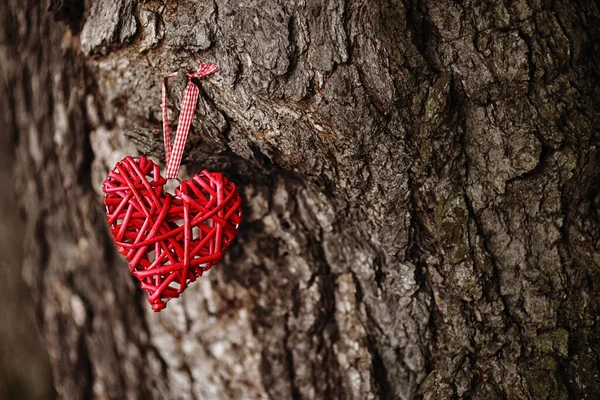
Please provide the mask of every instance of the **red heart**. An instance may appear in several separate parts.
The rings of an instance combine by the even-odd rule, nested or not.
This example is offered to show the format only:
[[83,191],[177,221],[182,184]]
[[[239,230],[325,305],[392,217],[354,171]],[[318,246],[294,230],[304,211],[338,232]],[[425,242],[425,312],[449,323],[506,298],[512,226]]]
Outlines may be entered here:
[[140,281],[142,289],[148,292],[148,299],[154,311],[159,311],[166,307],[167,301],[180,295],[188,285],[218,262],[237,233],[242,214],[241,199],[234,183],[230,182],[219,173],[203,171],[189,180],[183,181],[175,191],[175,196],[165,192],[163,188],[167,180],[161,176],[159,167],[144,156],[135,158],[127,157],[117,163],[103,184],[108,221],[113,239],[120,253],[126,256],[132,274]]

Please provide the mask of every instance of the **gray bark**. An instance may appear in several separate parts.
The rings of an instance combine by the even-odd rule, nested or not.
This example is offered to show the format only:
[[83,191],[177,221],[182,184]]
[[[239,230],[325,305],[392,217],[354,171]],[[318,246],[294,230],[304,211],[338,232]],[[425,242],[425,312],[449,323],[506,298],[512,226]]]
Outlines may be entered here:
[[[5,133],[14,139],[17,189],[26,215],[23,270],[49,353],[57,393],[64,398],[246,398],[453,399],[592,399],[600,397],[599,258],[600,150],[599,4],[589,1],[494,0],[458,2],[447,0],[202,1],[52,0],[49,5],[27,0],[0,3],[0,45]],[[107,172],[122,156],[140,151],[162,160],[160,78],[171,71],[192,72],[200,59],[220,65],[220,74],[200,82],[201,94],[186,153],[188,175],[205,168],[222,171],[241,188],[246,219],[226,258],[159,314],[153,314],[109,237],[99,188]],[[175,117],[185,79],[181,75],[171,84],[170,107]]]

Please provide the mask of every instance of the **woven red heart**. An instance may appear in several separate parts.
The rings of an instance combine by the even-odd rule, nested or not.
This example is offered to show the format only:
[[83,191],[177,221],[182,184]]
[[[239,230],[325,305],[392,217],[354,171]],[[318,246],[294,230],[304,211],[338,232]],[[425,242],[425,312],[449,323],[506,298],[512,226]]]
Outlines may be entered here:
[[219,173],[204,171],[181,183],[174,196],[164,191],[164,186],[167,180],[161,176],[159,167],[144,156],[134,158],[126,157],[115,166],[103,184],[107,217],[112,235],[120,253],[126,256],[132,274],[140,281],[142,289],[148,292],[148,299],[154,311],[159,311],[166,307],[167,301],[180,295],[188,285],[221,259],[225,251],[236,235],[241,221],[241,199],[234,183],[230,182]]

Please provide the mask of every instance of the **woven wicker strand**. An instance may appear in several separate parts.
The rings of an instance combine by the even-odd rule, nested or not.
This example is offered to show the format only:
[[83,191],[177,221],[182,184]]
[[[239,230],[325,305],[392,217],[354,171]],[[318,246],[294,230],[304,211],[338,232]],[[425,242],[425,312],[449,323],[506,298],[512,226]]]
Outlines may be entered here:
[[181,182],[174,196],[164,191],[166,179],[161,176],[159,167],[144,156],[136,158],[126,157],[115,166],[104,183],[105,202],[110,229],[119,252],[125,256],[130,266],[130,272],[140,281],[142,289],[146,290],[153,310],[160,311],[166,307],[166,302],[177,297],[194,281],[219,261],[236,234],[242,217],[241,199],[235,185],[218,173],[203,171],[189,180]]

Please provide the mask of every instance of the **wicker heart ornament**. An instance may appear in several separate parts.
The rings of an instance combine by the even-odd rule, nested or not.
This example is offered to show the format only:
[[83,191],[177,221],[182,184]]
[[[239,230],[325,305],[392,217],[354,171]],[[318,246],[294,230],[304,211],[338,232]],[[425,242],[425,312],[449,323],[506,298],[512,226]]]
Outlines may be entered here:
[[168,121],[166,79],[175,73],[162,79],[162,106],[166,167],[165,178],[161,175],[159,166],[144,156],[124,158],[110,171],[102,189],[105,194],[106,215],[115,244],[129,263],[130,271],[141,283],[141,288],[148,292],[148,299],[154,311],[163,310],[170,299],[178,297],[189,285],[220,260],[237,233],[242,216],[241,199],[234,183],[227,180],[221,173],[204,171],[187,180],[181,181],[173,196],[163,190],[168,179],[177,179],[179,169],[200,90],[191,80],[215,73],[217,69],[215,64],[201,64],[194,74],[188,74],[188,84],[185,90],[174,143],[171,147],[171,135]]
[[141,283],[141,288],[148,292],[148,300],[155,312],[165,308],[168,300],[178,297],[188,285],[221,259],[225,251],[237,233],[241,218],[241,199],[235,185],[220,174],[204,171],[190,179],[182,182],[173,195],[164,191],[164,186],[167,180],[161,176],[159,166],[144,156],[134,158],[126,157],[115,166],[104,183],[105,202],[110,230],[119,252],[124,255],[129,263],[130,271]]

